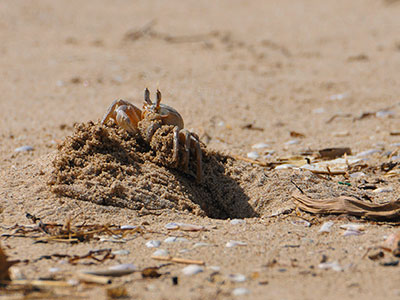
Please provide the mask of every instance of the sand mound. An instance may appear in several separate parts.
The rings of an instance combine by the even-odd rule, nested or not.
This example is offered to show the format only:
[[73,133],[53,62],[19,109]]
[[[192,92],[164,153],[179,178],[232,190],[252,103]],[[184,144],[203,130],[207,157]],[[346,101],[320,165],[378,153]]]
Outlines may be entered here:
[[[190,157],[189,174],[184,173],[179,165],[174,162],[172,152],[172,127],[164,126],[155,134],[150,144],[143,140],[140,135],[133,136],[112,124],[105,126],[91,122],[77,125],[72,136],[66,138],[60,146],[53,162],[53,169],[49,181],[52,192],[58,195],[103,205],[128,208],[144,213],[170,209],[190,212],[196,215],[218,218],[241,218],[259,216],[267,216],[295,206],[291,199],[292,192],[298,187],[306,192],[309,196],[320,199],[344,196],[348,196],[367,201],[371,199],[379,203],[380,196],[360,187],[367,182],[366,178],[352,179],[350,186],[340,184],[341,176],[333,180],[312,174],[308,171],[295,170],[267,171],[261,167],[238,161],[228,156],[211,151],[202,144],[204,177],[201,183],[196,182],[195,177],[196,172],[195,157]],[[369,182],[374,180],[370,177]]]
[[66,139],[59,147],[59,151],[53,162],[54,169],[49,183],[52,187],[52,191],[58,195],[101,204],[140,210],[176,209],[191,212],[198,215],[205,215],[216,218],[241,217],[251,217],[257,215],[248,202],[248,198],[239,184],[230,175],[241,170],[232,159],[222,155],[203,148],[203,165],[204,179],[200,184],[196,183],[194,175],[196,169],[193,156],[189,165],[191,174],[185,174],[179,168],[175,168],[172,159],[172,130],[167,126],[163,126],[162,130],[158,130],[150,146],[138,136],[132,136],[122,129],[112,126],[89,123],[76,125],[74,134]]

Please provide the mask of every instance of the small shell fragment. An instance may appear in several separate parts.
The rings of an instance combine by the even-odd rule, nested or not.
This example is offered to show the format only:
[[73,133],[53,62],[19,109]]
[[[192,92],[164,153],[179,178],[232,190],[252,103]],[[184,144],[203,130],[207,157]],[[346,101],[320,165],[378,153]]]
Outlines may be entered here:
[[118,265],[112,266],[108,268],[103,270],[91,271],[90,270],[86,271],[82,271],[83,273],[88,274],[102,276],[112,276],[117,277],[130,274],[136,271],[138,269],[132,264],[120,264]]
[[182,269],[182,273],[187,276],[191,276],[197,274],[204,271],[203,267],[200,266],[195,264],[191,264]]
[[361,235],[365,233],[361,231],[348,229],[349,230],[346,230],[342,235],[342,236],[346,236]]
[[384,247],[382,248],[388,249],[392,251],[396,251],[399,249],[400,245],[400,231],[393,233],[386,237],[384,242],[382,246]]
[[352,178],[359,178],[367,175],[363,172],[354,172],[356,173],[351,173],[350,176]]
[[49,268],[49,272],[52,273],[56,273],[61,271],[61,269],[56,267],[51,267],[53,268]]
[[177,230],[179,229],[183,231],[201,231],[205,229],[205,227],[200,225],[189,224],[183,223],[169,223],[165,225],[165,228],[169,230]]
[[232,295],[235,296],[240,296],[250,294],[250,290],[246,288],[240,287],[239,288],[235,288],[232,292]]
[[230,222],[231,225],[239,225],[246,224],[246,221],[243,219],[232,219]]
[[215,272],[218,272],[222,269],[218,266],[210,266],[207,268]]
[[338,272],[343,271],[343,268],[339,265],[338,261],[332,261],[334,262],[329,262],[321,263],[317,266],[321,269],[331,269]]
[[393,187],[389,186],[388,187],[384,187],[378,188],[372,191],[375,193],[388,193],[393,192]]
[[199,243],[195,243],[193,246],[193,248],[203,247],[207,247],[212,246],[212,244],[203,242],[197,242]]
[[124,239],[120,236],[115,235],[111,237],[107,237],[101,236],[99,239],[100,242],[105,242],[122,243],[126,243],[126,239]]
[[334,224],[334,222],[332,221],[326,221],[328,222],[324,222],[318,232],[321,233],[329,233],[331,232],[331,228]]
[[171,236],[173,237],[168,237],[163,241],[166,243],[182,242],[188,242],[188,239],[181,237],[175,237]]
[[230,274],[228,277],[231,282],[245,282],[246,280],[246,276],[242,274]]
[[138,228],[138,226],[134,225],[122,225],[120,228],[120,229],[125,230],[129,230]]
[[161,244],[162,243],[158,240],[151,240],[147,242],[146,245],[149,248],[158,248]]
[[179,229],[179,227],[178,223],[169,223],[165,225],[165,228],[169,230],[175,230]]
[[175,237],[167,237],[164,241],[164,243],[171,243],[175,242],[177,238]]
[[340,225],[341,230],[342,229],[356,231],[364,231],[365,229],[365,225],[361,224],[348,223],[350,224],[346,224]]
[[157,249],[152,255],[152,256],[156,256],[167,257],[170,255],[169,251],[164,249]]
[[383,110],[376,112],[376,117],[380,118],[393,117],[395,114],[395,112],[388,110]]
[[238,241],[230,240],[230,241],[226,243],[226,247],[231,248],[231,247],[240,246],[246,246],[247,244],[246,242]]
[[380,153],[381,151],[382,150],[375,149],[371,149],[369,150],[363,151],[357,154],[356,157],[363,157],[370,156],[376,153]]
[[180,229],[184,231],[201,231],[205,229],[205,227],[204,226],[191,224],[180,223],[179,226],[180,224]]
[[126,255],[130,254],[130,251],[129,250],[121,249],[122,250],[118,250],[112,251],[113,256],[114,255]]
[[261,156],[255,151],[251,151],[253,152],[248,152],[247,155],[248,158],[255,160],[259,158]]
[[321,114],[325,112],[325,109],[322,107],[320,107],[315,109],[311,112],[314,114]]
[[294,140],[290,140],[286,142],[285,141],[285,145],[293,145],[298,144],[301,142],[299,140],[293,139]]
[[22,146],[15,149],[14,151],[17,152],[25,152],[32,151],[35,149],[31,146],[27,145],[26,146]]
[[275,167],[275,170],[280,170],[289,169],[296,168],[296,166],[292,164],[281,164],[283,165],[279,165]]
[[333,136],[338,137],[346,137],[350,135],[349,131],[342,131],[338,132],[334,132],[333,135]]
[[305,220],[301,219],[297,220],[294,220],[290,222],[294,225],[300,226],[309,227],[311,226],[311,223]]
[[362,232],[365,230],[365,226],[362,224],[358,224],[348,223],[350,224],[345,224],[340,226],[341,229],[345,229],[346,231],[341,235],[344,236],[349,236],[365,234]]
[[124,272],[136,270],[136,266],[135,266],[132,264],[117,264],[119,265],[115,265],[108,268],[111,270],[116,271],[126,271]]
[[252,148],[255,149],[264,149],[270,147],[268,144],[264,143],[259,143],[252,145]]
[[335,94],[330,96],[329,99],[332,101],[342,100],[349,96],[349,94],[347,93],[343,93],[341,94]]

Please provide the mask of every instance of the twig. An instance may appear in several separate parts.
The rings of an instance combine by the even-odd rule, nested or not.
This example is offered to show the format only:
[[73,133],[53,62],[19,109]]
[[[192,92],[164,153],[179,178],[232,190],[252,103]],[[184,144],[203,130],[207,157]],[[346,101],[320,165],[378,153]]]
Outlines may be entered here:
[[0,284],[19,286],[23,285],[41,287],[70,287],[74,285],[74,284],[67,281],[60,281],[40,280],[20,280],[6,281],[2,280],[4,281],[0,281]]
[[135,41],[145,36],[151,32],[152,28],[156,23],[156,20],[153,19],[137,30],[130,32],[127,33],[125,37],[125,39],[129,39],[133,41]]
[[205,263],[204,261],[187,259],[174,257],[166,256],[152,256],[151,258],[156,260],[167,261],[178,263],[187,264],[191,264],[204,265]]
[[337,170],[319,170],[307,169],[307,171],[309,171],[315,174],[320,174],[333,176],[336,175],[344,175],[348,172],[347,171]]
[[272,163],[262,162],[251,159],[241,156],[233,154],[228,155],[233,159],[240,160],[250,163],[259,165],[265,167],[272,167],[277,164],[276,163]]
[[305,194],[303,190],[292,180],[290,180],[293,185],[303,194]]
[[79,280],[84,282],[89,283],[106,284],[111,284],[112,282],[112,280],[110,278],[96,275],[81,273],[81,272],[76,273],[76,274]]
[[334,115],[326,121],[327,124],[331,123],[334,120],[339,117],[348,117],[348,118],[352,117],[352,115],[348,113],[347,114],[341,113],[343,114],[336,114]]

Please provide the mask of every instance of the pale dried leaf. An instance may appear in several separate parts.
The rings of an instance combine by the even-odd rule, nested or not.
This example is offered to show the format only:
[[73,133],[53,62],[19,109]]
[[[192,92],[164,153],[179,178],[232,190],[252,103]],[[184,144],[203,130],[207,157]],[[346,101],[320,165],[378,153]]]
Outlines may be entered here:
[[319,214],[347,214],[357,216],[362,216],[374,219],[390,219],[399,218],[400,214],[400,200],[395,201],[383,204],[373,204],[365,202],[355,198],[343,196],[333,198],[319,199],[314,199],[304,194],[299,191],[295,191],[292,195],[293,200],[301,210],[312,213]]

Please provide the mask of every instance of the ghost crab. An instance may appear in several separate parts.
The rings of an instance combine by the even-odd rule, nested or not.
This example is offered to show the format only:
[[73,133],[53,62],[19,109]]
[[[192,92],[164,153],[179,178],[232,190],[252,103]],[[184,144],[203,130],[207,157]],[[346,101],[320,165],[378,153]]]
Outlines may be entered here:
[[[157,89],[156,98],[156,102],[153,103],[150,98],[150,91],[146,88],[144,94],[144,98],[143,111],[128,101],[122,99],[113,101],[101,121],[103,125],[110,119],[113,119],[115,123],[133,135],[139,133],[148,144],[156,132],[162,125],[173,125],[173,159],[176,168],[180,163],[183,167],[184,172],[188,173],[189,169],[189,163],[190,153],[194,152],[197,164],[196,177],[197,181],[201,183],[202,177],[202,152],[198,136],[184,128],[184,124],[183,119],[179,113],[173,108],[167,105],[161,103],[161,92]],[[146,121],[149,125],[144,128],[137,124],[142,121]],[[182,160],[183,161],[179,162],[179,150],[183,147]]]

